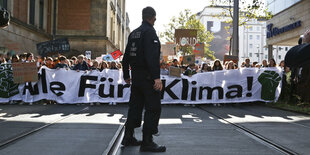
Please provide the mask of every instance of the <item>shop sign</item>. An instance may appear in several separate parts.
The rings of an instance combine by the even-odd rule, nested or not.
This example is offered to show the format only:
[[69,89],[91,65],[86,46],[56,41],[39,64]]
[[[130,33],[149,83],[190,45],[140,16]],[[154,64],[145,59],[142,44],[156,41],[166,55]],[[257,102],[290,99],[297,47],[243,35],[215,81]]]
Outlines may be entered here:
[[301,26],[301,22],[300,20],[296,22],[285,26],[281,28],[275,27],[273,29],[273,25],[272,23],[268,25],[267,26],[267,38],[271,38],[272,37],[286,32],[297,28]]

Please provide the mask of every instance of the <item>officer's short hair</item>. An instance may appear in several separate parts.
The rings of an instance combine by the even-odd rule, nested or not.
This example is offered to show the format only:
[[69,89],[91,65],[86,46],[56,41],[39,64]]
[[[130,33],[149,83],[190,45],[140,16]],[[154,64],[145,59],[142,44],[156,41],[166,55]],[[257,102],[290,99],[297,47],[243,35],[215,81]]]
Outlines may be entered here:
[[143,9],[142,12],[142,17],[143,21],[152,19],[155,15],[156,17],[156,11],[151,7],[147,7]]

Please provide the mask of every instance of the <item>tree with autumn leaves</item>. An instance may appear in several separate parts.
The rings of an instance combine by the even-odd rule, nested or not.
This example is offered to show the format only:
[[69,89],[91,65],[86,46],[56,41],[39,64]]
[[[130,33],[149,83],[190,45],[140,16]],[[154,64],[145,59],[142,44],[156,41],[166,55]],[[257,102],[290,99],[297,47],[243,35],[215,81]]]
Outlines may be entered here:
[[[215,59],[214,52],[209,49],[210,43],[214,38],[213,33],[207,31],[205,27],[200,21],[196,19],[196,14],[192,14],[190,10],[186,9],[186,10],[180,12],[179,16],[177,17],[172,17],[170,23],[167,24],[169,25],[165,25],[166,29],[165,32],[161,33],[160,36],[163,39],[167,41],[165,42],[175,42],[175,30],[178,29],[196,29],[197,31],[197,39],[199,43],[204,43],[205,45],[204,49],[205,53],[205,56],[209,59],[213,60]],[[183,52],[183,55],[188,55],[193,54],[193,47],[189,46],[184,46],[186,47],[179,47],[179,50]]]

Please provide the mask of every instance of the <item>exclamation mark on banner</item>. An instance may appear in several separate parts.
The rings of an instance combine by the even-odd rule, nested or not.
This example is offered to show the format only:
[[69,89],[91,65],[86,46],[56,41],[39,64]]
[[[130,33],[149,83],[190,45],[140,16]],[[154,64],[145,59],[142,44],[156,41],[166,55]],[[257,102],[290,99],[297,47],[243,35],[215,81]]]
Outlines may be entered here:
[[253,81],[253,77],[247,77],[247,88],[249,92],[245,95],[248,97],[251,97],[252,95],[251,91],[252,89]]

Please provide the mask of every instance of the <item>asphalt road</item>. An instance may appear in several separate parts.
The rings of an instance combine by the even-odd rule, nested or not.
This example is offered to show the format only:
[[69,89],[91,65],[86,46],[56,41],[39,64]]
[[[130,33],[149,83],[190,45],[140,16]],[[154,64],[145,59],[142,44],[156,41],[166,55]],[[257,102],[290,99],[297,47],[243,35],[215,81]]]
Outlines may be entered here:
[[[174,155],[203,154],[247,154],[282,154],[282,152],[251,135],[236,126],[240,126],[249,130],[267,139],[275,144],[283,147],[297,154],[308,154],[310,151],[310,133],[310,116],[290,112],[257,105],[240,105],[228,105],[217,107],[209,105],[205,105],[193,107],[185,107],[182,105],[163,105],[162,114],[160,122],[160,136],[153,138],[157,143],[166,145],[168,151],[160,154]],[[56,155],[101,155],[106,151],[120,125],[126,121],[127,104],[119,104],[115,106],[110,106],[105,104],[99,106],[79,105],[0,105],[0,145],[0,155],[18,155],[23,154],[40,155],[45,154]],[[152,153],[139,153],[139,147],[120,147],[117,153],[126,155],[147,154],[154,154]],[[136,133],[138,139],[141,139],[141,128],[137,128]],[[22,135],[23,137],[12,142],[9,141]],[[33,130],[39,130],[30,134]]]

